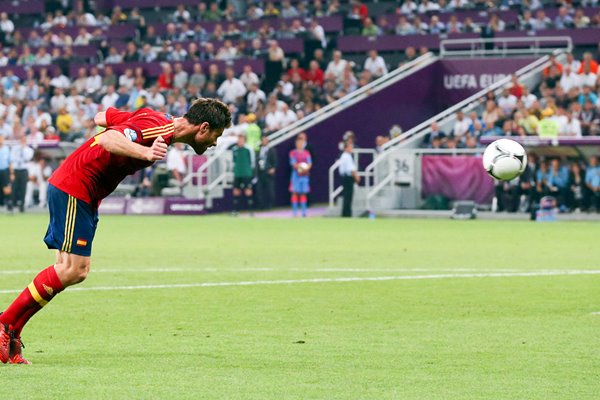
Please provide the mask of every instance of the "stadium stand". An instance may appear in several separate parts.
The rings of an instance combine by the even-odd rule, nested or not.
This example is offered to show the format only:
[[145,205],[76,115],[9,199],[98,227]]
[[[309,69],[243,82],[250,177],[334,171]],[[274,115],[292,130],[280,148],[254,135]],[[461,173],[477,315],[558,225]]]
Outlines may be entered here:
[[[75,1],[44,2],[32,0],[0,2],[0,75],[3,121],[1,134],[13,142],[25,134],[32,143],[44,138],[49,142],[60,142],[80,141],[96,133],[91,118],[95,112],[109,106],[132,110],[147,104],[173,114],[181,114],[193,98],[201,96],[223,96],[225,75],[234,73],[229,82],[251,72],[258,78],[258,84],[242,79],[244,87],[228,100],[239,126],[231,130],[238,133],[247,114],[252,113],[259,127],[266,132],[276,131],[368,84],[380,74],[373,67],[376,58],[381,70],[390,70],[429,51],[438,51],[442,39],[570,35],[576,48],[574,58],[581,59],[581,49],[589,49],[600,41],[600,9],[594,1],[567,2],[523,1],[391,1],[369,2],[332,0],[251,2],[202,2],[185,0]],[[599,89],[595,84],[573,102],[573,86],[586,91],[572,72],[551,73],[536,93],[540,112],[552,109],[555,117],[570,121],[559,126],[560,132],[575,125],[568,116],[587,118],[590,111],[585,101]],[[480,110],[478,117],[483,136],[507,128],[522,135],[534,122],[528,110],[518,101],[511,110],[503,110],[491,128]],[[581,124],[581,135],[597,133],[598,125],[595,118]],[[296,116],[283,117],[285,106]],[[598,60],[596,52],[584,57]],[[458,146],[473,142],[466,137]],[[566,94],[561,81],[570,86]],[[452,146],[452,138],[441,146]],[[48,116],[51,123],[41,124]],[[473,122],[468,129],[478,129]],[[498,99],[492,99],[501,110]]]

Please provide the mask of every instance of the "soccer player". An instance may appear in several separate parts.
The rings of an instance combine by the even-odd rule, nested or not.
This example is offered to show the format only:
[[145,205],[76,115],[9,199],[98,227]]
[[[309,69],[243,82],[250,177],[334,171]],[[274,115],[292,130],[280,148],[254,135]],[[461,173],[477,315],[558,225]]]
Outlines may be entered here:
[[303,135],[298,135],[295,142],[295,149],[290,151],[289,158],[292,169],[290,184],[289,189],[291,193],[291,200],[293,212],[293,216],[296,217],[298,212],[298,206],[300,203],[301,212],[303,217],[306,217],[307,211],[307,195],[310,191],[309,176],[310,170],[312,167],[312,161],[310,153],[306,148],[306,141]]
[[68,157],[49,179],[48,198],[50,221],[44,241],[49,249],[57,249],[56,262],[39,273],[24,290],[0,316],[0,359],[1,363],[30,364],[22,355],[21,331],[30,318],[65,288],[82,282],[89,273],[92,244],[98,220],[98,208],[101,200],[111,193],[125,177],[166,157],[168,144],[177,143],[189,144],[198,155],[204,153],[208,147],[215,145],[218,138],[231,122],[231,115],[226,105],[216,99],[197,99],[184,116],[175,118],[170,115],[145,108],[132,112],[124,112],[111,108],[97,114],[94,120],[96,124],[106,129],[86,142]]

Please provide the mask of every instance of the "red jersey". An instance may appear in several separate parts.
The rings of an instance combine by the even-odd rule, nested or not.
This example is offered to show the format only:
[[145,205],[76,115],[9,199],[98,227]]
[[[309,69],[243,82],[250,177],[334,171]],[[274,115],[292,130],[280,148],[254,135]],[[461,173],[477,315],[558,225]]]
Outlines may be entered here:
[[[99,133],[79,147],[76,151],[69,155],[49,179],[49,183],[66,193],[95,207],[99,206],[100,201],[111,193],[125,177],[153,164],[149,161],[117,155],[110,153],[98,144],[98,137],[104,133]],[[111,107],[107,109],[106,114],[107,129],[119,131],[128,139],[149,148],[158,136],[162,136],[165,142],[170,145],[173,139],[174,127],[173,117],[168,114],[157,112],[147,108],[142,108],[134,112],[123,112]]]

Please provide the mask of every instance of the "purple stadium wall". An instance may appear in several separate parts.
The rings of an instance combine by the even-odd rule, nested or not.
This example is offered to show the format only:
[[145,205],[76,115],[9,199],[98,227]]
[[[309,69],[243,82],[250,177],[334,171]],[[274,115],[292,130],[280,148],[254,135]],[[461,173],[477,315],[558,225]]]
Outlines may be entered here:
[[[313,166],[311,177],[311,202],[326,202],[328,198],[328,171],[339,155],[338,144],[346,130],[353,130],[357,137],[357,145],[361,147],[374,147],[375,136],[388,133],[391,126],[398,124],[405,130],[409,129],[507,75],[512,73],[535,60],[534,58],[512,58],[510,59],[472,59],[442,60],[428,66],[405,79],[373,95],[307,130],[309,145],[313,155]],[[294,140],[290,139],[277,147],[279,162],[277,177],[277,204],[282,205],[289,204],[287,190],[291,171],[288,162],[288,152],[293,148]]]

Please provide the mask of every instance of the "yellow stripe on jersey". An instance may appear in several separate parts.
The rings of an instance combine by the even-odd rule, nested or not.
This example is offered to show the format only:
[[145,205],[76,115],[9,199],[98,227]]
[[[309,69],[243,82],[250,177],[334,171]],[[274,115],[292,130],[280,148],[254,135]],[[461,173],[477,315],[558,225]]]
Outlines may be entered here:
[[143,139],[148,139],[155,138],[159,136],[167,135],[174,132],[174,130],[170,129],[168,130],[167,130],[151,134],[143,137],[145,138]]
[[165,125],[160,126],[151,128],[149,128],[142,130],[142,134],[144,135],[160,130],[166,129],[174,126],[174,122],[173,124],[172,122]]
[[33,282],[31,282],[28,286],[28,291],[29,289],[30,293],[36,302],[42,307],[43,307],[48,304],[48,303],[49,302],[42,298],[38,291]]

